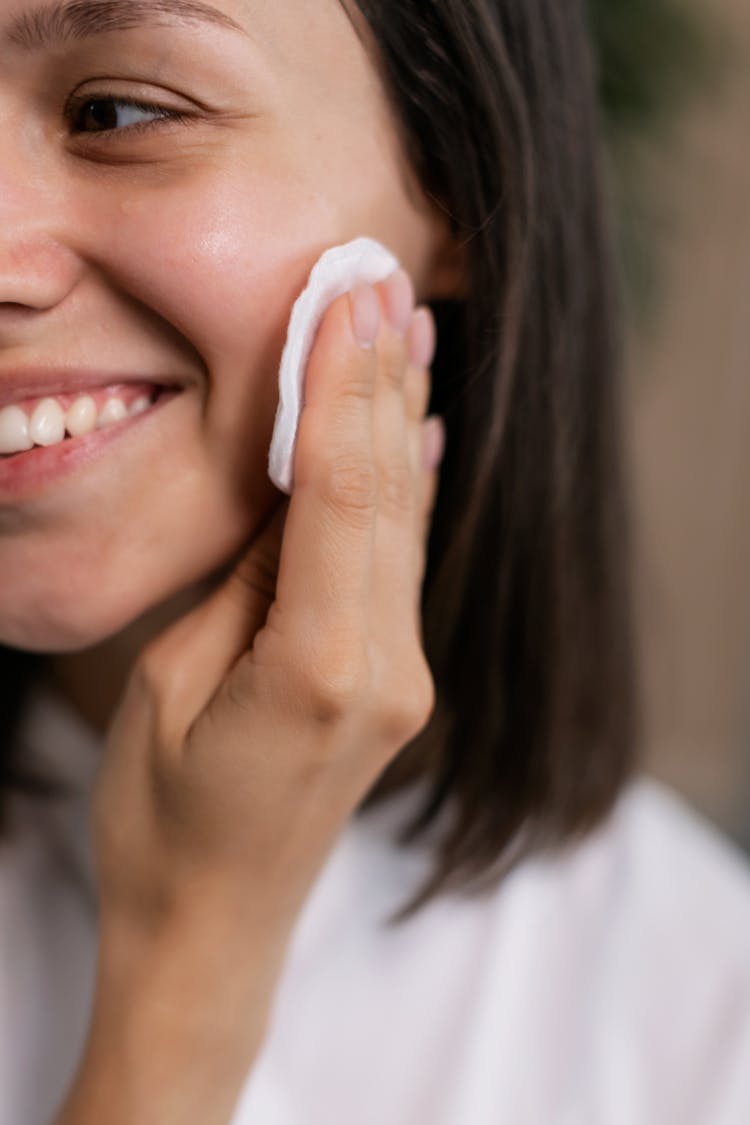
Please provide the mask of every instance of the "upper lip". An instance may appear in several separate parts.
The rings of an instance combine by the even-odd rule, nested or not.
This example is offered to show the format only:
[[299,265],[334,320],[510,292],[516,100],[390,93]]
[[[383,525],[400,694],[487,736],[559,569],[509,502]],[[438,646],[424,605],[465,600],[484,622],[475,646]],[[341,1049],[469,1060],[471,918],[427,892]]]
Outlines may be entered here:
[[26,367],[4,371],[0,370],[0,408],[30,399],[50,395],[84,392],[120,384],[135,383],[150,383],[157,386],[182,389],[186,384],[174,376],[160,373],[156,375],[117,371],[106,372],[73,367],[57,368],[46,366]]

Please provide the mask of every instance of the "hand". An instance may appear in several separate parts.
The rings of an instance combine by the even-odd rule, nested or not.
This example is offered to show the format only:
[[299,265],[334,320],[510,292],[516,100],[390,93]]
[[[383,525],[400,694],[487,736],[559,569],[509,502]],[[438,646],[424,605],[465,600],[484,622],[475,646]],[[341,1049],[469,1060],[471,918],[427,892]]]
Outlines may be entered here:
[[[437,470],[423,467],[431,347],[419,347],[414,320],[406,337],[387,319],[400,289],[408,288],[408,314],[414,306],[411,284],[403,273],[370,291],[377,333],[375,348],[361,348],[353,335],[350,294],[336,300],[325,315],[310,359],[296,449],[294,492],[281,502],[229,578],[205,602],[151,642],[138,659],[110,728],[92,799],[92,831],[99,884],[103,952],[116,945],[153,948],[198,947],[218,961],[254,952],[259,991],[269,998],[290,931],[318,872],[350,814],[392,758],[426,725],[434,705],[434,686],[422,647],[420,608],[427,536],[435,498]],[[358,324],[367,326],[367,293],[360,293]],[[423,354],[410,362],[410,344]]]

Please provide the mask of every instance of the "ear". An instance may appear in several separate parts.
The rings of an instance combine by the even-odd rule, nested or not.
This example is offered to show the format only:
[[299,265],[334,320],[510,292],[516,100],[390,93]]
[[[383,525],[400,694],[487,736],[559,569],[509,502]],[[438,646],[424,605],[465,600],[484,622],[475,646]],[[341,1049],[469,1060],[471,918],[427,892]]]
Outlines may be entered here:
[[436,222],[436,237],[433,252],[426,271],[423,288],[425,293],[419,297],[422,301],[439,300],[458,300],[467,299],[469,292],[468,257],[465,240],[452,232],[449,220],[442,212]]

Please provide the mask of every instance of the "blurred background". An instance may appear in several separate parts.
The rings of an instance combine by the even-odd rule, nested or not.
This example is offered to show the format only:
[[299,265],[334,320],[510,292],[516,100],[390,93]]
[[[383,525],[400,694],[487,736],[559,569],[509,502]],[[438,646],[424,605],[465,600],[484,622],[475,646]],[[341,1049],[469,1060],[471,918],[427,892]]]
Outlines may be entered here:
[[750,1],[741,0],[590,0],[608,139],[608,151],[628,323],[627,433],[636,536],[635,574],[646,732],[645,765],[750,852],[750,513],[747,502],[750,469]]

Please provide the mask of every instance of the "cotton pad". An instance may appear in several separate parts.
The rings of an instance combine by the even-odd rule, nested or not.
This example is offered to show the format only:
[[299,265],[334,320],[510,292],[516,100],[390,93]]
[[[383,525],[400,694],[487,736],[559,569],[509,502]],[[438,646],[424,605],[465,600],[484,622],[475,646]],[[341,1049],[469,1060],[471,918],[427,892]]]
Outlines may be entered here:
[[334,247],[323,253],[311,271],[306,287],[294,304],[279,372],[279,401],[268,461],[269,478],[282,491],[291,494],[296,437],[303,401],[304,376],[316,333],[329,305],[358,282],[377,284],[399,268],[400,262],[386,247],[372,239],[362,237],[343,245]]

